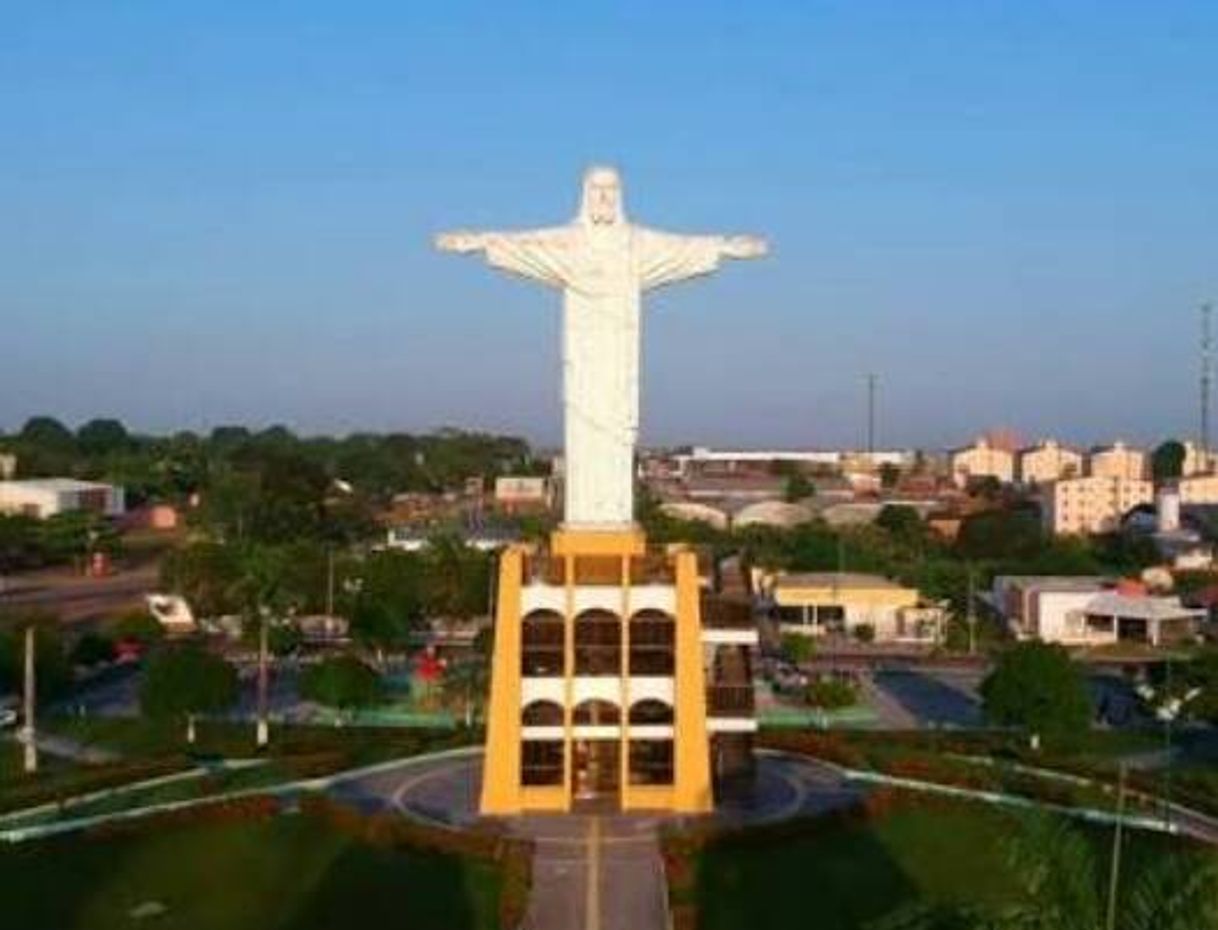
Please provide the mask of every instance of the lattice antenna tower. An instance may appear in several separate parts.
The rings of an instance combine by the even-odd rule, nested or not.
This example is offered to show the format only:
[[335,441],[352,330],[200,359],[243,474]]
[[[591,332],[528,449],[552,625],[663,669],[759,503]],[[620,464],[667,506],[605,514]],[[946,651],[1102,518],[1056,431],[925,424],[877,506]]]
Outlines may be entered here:
[[1207,302],[1201,306],[1201,334],[1200,405],[1200,431],[1199,442],[1202,461],[1208,471],[1210,446],[1210,409],[1213,375],[1212,304]]

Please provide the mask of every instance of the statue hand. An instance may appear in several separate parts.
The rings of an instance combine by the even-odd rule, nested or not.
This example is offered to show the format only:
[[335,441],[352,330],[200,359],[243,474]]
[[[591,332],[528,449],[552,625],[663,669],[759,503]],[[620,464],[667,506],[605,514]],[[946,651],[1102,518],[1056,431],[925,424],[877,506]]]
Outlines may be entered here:
[[484,239],[480,234],[466,231],[455,231],[440,234],[435,237],[435,245],[440,250],[461,253],[467,253],[477,251],[485,247]]
[[768,246],[764,239],[752,236],[733,236],[726,239],[723,248],[723,254],[729,258],[742,259],[749,259],[764,256],[768,251]]

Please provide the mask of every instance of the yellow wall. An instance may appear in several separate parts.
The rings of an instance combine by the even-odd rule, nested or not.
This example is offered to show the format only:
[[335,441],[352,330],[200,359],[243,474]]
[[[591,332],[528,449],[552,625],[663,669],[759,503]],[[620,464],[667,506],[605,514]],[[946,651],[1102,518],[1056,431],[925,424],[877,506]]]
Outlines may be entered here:
[[691,550],[676,554],[677,614],[676,635],[675,725],[673,809],[682,813],[709,812],[713,807],[704,669],[702,659],[700,608],[700,587],[695,555]]
[[512,546],[500,555],[498,595],[491,679],[491,691],[487,717],[487,730],[480,809],[483,814],[508,814],[520,812],[522,799],[519,780],[521,749],[520,715],[521,693],[521,594],[523,549]]

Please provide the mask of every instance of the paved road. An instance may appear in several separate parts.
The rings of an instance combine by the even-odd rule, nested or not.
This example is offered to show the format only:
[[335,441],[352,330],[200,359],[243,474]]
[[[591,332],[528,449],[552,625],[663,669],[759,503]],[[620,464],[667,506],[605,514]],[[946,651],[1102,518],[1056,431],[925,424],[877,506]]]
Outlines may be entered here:
[[[667,821],[663,816],[608,813],[579,813],[562,816],[530,816],[506,820],[509,829],[535,843],[533,891],[525,923],[529,930],[661,930],[667,926],[666,887],[658,845],[658,830]],[[367,810],[390,809],[445,825],[476,828],[482,822],[477,813],[481,776],[481,755],[405,765],[336,786],[332,791],[339,798]],[[823,811],[856,800],[860,790],[845,784],[833,770],[808,760],[774,754],[762,754],[753,791],[723,799],[714,816],[726,823],[758,822]]]
[[150,565],[100,578],[93,578],[65,573],[61,570],[5,578],[5,588],[0,594],[0,606],[51,611],[67,622],[82,621],[142,606],[144,594],[155,589],[157,581],[157,568]]

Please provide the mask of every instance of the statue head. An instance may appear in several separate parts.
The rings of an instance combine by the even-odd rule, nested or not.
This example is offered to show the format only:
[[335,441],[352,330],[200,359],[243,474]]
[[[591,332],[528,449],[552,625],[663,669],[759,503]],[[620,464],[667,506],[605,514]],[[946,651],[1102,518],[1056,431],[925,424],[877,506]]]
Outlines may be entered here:
[[591,226],[611,226],[625,223],[625,217],[622,201],[622,187],[619,175],[615,168],[604,166],[592,166],[584,174],[582,201],[579,214],[580,221]]

